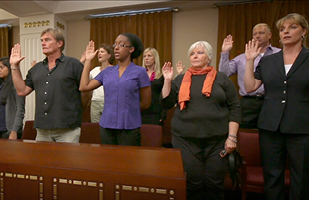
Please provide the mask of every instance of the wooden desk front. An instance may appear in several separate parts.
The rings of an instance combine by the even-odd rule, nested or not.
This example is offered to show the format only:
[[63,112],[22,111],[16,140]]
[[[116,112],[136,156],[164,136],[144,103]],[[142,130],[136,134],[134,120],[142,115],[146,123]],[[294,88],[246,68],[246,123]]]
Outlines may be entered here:
[[77,144],[57,143],[26,141],[10,141],[0,139],[0,200],[92,200],[185,200],[186,192],[186,184],[180,151],[175,149],[151,148],[120,146],[89,144]]

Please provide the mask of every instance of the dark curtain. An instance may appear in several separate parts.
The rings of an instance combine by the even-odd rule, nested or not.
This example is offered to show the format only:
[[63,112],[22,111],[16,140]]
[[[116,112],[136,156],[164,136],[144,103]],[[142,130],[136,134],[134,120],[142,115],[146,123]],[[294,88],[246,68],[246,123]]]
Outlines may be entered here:
[[4,28],[0,28],[0,57],[8,57],[10,53],[10,49],[12,46],[12,29],[9,27],[2,27]]

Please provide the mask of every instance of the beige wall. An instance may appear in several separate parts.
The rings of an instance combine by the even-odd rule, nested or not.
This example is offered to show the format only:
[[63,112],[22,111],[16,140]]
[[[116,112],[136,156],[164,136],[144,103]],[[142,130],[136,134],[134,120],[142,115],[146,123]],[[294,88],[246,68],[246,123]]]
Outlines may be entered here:
[[19,26],[13,26],[13,45],[17,43],[20,43],[20,30]]
[[67,34],[67,53],[65,53],[69,56],[75,57],[79,59],[81,55],[85,50],[88,43],[90,39],[90,21],[88,20],[80,20],[76,21],[69,21],[67,25],[68,27]]
[[[187,70],[190,65],[189,59],[187,55],[187,52],[190,46],[197,41],[204,40],[210,43],[213,48],[214,55],[211,63],[214,67],[216,64],[217,39],[218,21],[218,9],[212,8],[203,8],[196,10],[180,11],[174,14],[173,33],[173,45],[172,49],[173,53],[173,63],[177,62],[178,60],[182,60],[185,65]],[[172,65],[175,66],[175,64]]]
[[[189,49],[190,45],[197,41],[201,40],[205,40],[211,44],[213,48],[214,54],[212,65],[216,66],[216,56],[218,21],[218,10],[210,7],[211,8],[203,8],[195,10],[181,10],[178,12],[174,13],[173,24],[173,37],[172,46],[173,58],[172,62],[174,63],[178,61],[178,60],[182,60],[187,68],[191,65],[187,56],[187,50]],[[84,50],[90,38],[90,21],[84,20],[80,20],[76,21],[68,21],[67,51],[67,55],[75,57],[80,58],[81,54]]]

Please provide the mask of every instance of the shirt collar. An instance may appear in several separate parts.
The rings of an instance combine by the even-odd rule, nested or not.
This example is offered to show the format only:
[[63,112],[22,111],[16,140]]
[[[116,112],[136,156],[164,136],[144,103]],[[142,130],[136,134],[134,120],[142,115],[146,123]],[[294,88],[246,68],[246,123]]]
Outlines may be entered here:
[[[131,62],[127,67],[126,69],[130,68],[130,67],[135,65],[134,62]],[[115,66],[118,71],[119,68],[119,64],[118,64],[116,65]]]
[[[60,57],[56,59],[56,62],[57,64],[60,60],[60,62],[64,62],[64,58],[65,60],[63,52]],[[47,64],[48,62],[48,57],[46,57],[43,61],[44,64]]]
[[274,50],[271,44],[267,47],[267,50],[272,50],[273,51]]

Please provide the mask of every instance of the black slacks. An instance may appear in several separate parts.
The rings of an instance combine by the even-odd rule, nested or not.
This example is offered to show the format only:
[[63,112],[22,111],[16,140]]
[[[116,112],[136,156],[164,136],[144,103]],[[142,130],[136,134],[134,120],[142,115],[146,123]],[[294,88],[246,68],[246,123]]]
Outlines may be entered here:
[[252,97],[248,96],[245,96],[241,98],[240,103],[241,101],[242,117],[242,122],[240,126],[242,128],[257,128],[257,125],[259,114],[261,110],[263,102],[263,97],[253,96]]
[[259,137],[262,163],[265,185],[265,194],[267,200],[285,200],[284,183],[284,171],[286,168],[286,159],[289,159],[290,175],[291,179],[289,197],[290,200],[300,200],[300,193],[304,179],[304,169],[305,163],[308,159],[305,154],[305,150],[309,143],[309,134],[284,134],[279,131],[269,131],[261,129]]
[[140,128],[130,130],[122,129],[111,129],[100,127],[100,131],[101,143],[104,144],[118,145],[133,146],[141,146],[141,135]]
[[224,200],[224,180],[228,167],[228,156],[223,157],[223,158],[219,156],[220,151],[224,149],[225,142],[227,137],[223,136],[212,138],[188,138],[176,136],[173,133],[172,138],[172,143],[174,148],[180,148],[181,150],[184,167],[186,173],[187,183],[187,200],[203,200],[207,199],[214,200]]

